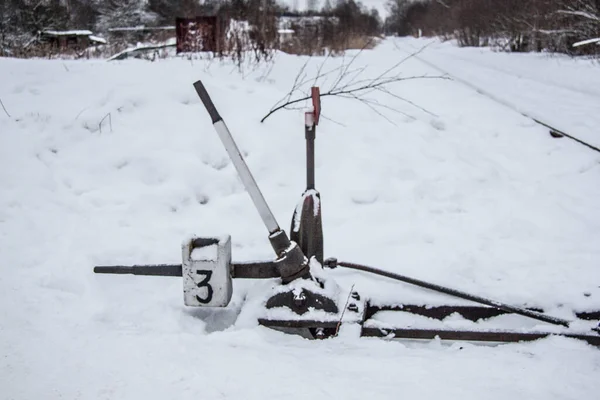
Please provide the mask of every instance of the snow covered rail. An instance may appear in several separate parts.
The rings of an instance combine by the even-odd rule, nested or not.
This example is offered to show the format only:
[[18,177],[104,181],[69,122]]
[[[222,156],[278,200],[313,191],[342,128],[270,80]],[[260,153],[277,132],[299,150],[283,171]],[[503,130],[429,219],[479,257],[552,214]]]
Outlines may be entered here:
[[538,117],[528,112],[521,109],[515,105],[477,86],[470,82],[451,74],[447,71],[415,54],[414,57],[430,67],[450,77],[454,80],[474,90],[478,93],[516,112],[542,126],[547,127],[552,137],[558,138],[565,137],[574,141],[595,151],[600,153],[600,148],[576,137],[544,121]]
[[530,310],[505,304],[497,301],[473,295],[454,289],[449,288],[390,272],[355,263],[343,262],[338,262],[334,261],[338,266],[383,276],[400,281],[445,294],[493,307],[506,312],[513,313],[556,325],[569,326],[569,321],[543,314]]
[[549,129],[552,136],[557,138],[562,137],[566,137],[597,152],[600,152],[600,148],[596,147],[593,145],[575,137],[555,127],[525,113],[520,111],[517,111],[522,115],[531,119],[535,122]]
[[[440,329],[421,329],[399,328],[390,329],[375,327],[363,327],[361,334],[362,337],[381,337],[397,339],[412,339],[431,340],[437,337],[442,340],[478,342],[491,342],[504,343],[530,341],[552,336],[552,333],[540,332],[517,332],[497,330],[498,331],[463,331]],[[556,335],[585,341],[589,344],[595,346],[600,346],[600,336],[587,335],[583,334],[565,334],[556,334]]]

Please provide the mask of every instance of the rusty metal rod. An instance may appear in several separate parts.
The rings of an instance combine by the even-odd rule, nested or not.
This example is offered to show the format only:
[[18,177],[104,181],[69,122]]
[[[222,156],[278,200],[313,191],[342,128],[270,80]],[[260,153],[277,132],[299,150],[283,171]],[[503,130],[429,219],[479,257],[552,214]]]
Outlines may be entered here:
[[[94,267],[94,272],[102,274],[129,274],[143,276],[163,276],[182,277],[182,264],[157,264],[155,265],[137,265],[127,266],[123,265],[103,266],[98,266]],[[232,278],[249,279],[262,279],[275,278],[280,276],[274,261],[252,261],[250,262],[240,262],[231,264],[231,272]]]

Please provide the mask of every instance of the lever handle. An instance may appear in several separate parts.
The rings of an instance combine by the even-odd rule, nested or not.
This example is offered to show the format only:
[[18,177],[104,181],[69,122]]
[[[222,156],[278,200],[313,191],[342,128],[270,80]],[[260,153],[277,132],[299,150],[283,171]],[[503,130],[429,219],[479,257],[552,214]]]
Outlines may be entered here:
[[214,124],[222,119],[217,110],[212,100],[202,82],[199,80],[193,84],[195,89],[201,100],[208,112],[212,120],[213,125]]

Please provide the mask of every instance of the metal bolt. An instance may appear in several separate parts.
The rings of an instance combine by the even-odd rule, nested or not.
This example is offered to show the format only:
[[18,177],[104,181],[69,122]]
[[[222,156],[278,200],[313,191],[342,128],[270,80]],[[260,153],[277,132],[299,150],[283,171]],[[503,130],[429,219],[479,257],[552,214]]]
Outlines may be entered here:
[[298,293],[294,293],[293,303],[296,309],[303,309],[306,303],[306,296],[304,292],[304,290],[303,290]]
[[318,339],[325,339],[325,336],[326,338],[325,332],[323,328],[317,328],[315,332],[315,338]]

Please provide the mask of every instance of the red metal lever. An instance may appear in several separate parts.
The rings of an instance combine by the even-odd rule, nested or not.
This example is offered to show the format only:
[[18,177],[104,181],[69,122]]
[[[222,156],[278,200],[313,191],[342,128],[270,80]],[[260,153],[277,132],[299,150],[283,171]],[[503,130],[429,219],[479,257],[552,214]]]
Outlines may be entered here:
[[314,121],[314,125],[318,125],[319,121],[321,108],[320,93],[319,87],[312,87],[311,89],[311,93],[313,109]]

